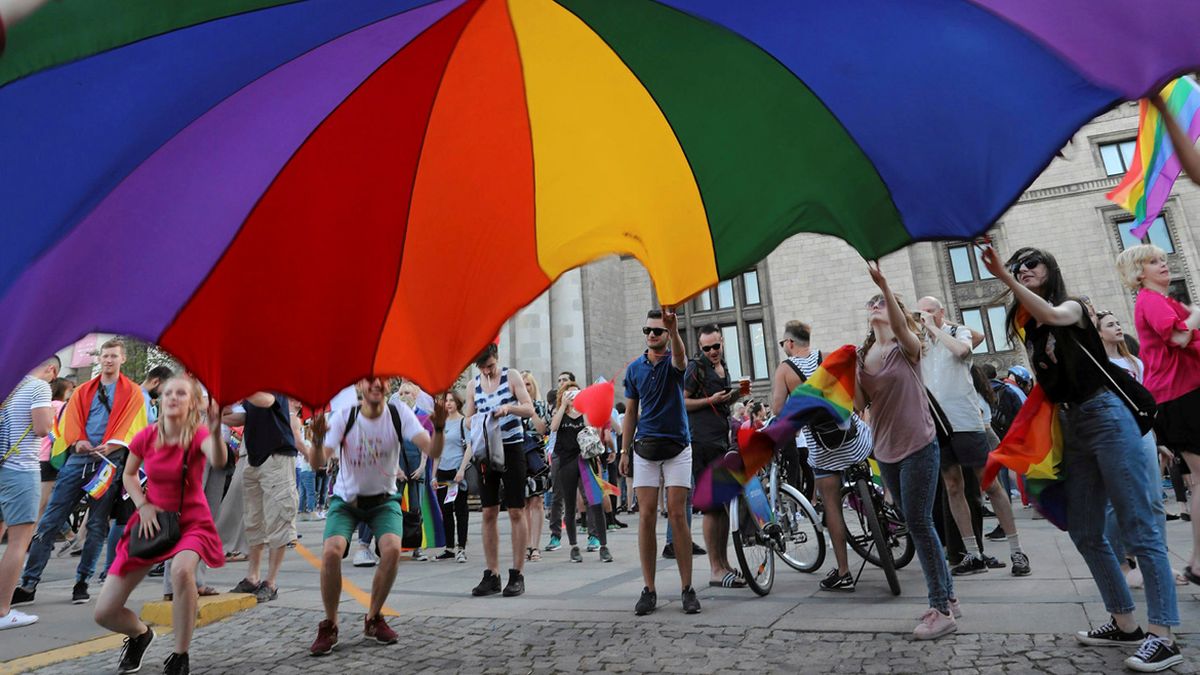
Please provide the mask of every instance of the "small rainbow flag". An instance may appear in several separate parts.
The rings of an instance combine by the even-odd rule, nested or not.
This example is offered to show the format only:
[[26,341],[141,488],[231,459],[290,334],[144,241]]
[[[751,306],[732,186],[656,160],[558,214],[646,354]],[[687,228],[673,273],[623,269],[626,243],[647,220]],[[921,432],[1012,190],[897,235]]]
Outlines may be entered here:
[[601,504],[606,495],[620,496],[620,490],[615,485],[603,480],[587,461],[580,457],[578,459],[579,466],[580,484],[589,505],[593,506]]
[[88,482],[84,486],[84,491],[94,500],[98,500],[102,498],[112,486],[116,473],[116,467],[105,458],[105,463],[100,467]]
[[1049,401],[1040,385],[1035,385],[1000,445],[991,452],[981,478],[981,485],[986,488],[995,479],[1002,467],[1011,469],[1024,477],[1025,492],[1037,510],[1060,529],[1066,530],[1066,505],[1061,466],[1063,455],[1063,437],[1059,420],[1058,406]]
[[446,544],[444,527],[439,500],[437,498],[432,466],[432,462],[426,462],[425,479],[421,486],[419,497],[421,512],[423,541],[421,547],[426,548],[444,547]]
[[[1144,99],[1139,102],[1139,125],[1134,157],[1132,163],[1120,184],[1105,196],[1134,215],[1136,225],[1130,230],[1135,237],[1142,238],[1161,211],[1181,170],[1181,166],[1158,109]],[[1167,84],[1160,93],[1170,113],[1180,121],[1188,138],[1194,142],[1200,135],[1200,86],[1189,77],[1182,77]]]

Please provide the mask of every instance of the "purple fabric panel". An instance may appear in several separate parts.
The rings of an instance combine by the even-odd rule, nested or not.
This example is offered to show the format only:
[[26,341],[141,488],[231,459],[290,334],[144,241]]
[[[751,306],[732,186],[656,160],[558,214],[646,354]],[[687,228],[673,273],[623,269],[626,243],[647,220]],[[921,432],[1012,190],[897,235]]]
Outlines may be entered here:
[[[444,0],[378,22],[327,43],[274,70],[222,102],[180,132],[126,178],[76,228],[27,269],[0,300],[0,316],[5,317],[5,330],[0,332],[0,389],[8,390],[36,362],[91,331],[120,332],[153,341],[160,336],[215,265],[262,194],[300,145],[333,110],[381,65],[423,31],[461,4],[462,0]],[[230,298],[231,311],[242,305],[241,298]]]
[[1017,25],[1037,38],[1062,57],[1093,83],[1118,91],[1131,100],[1140,98],[1170,77],[1188,69],[1200,68],[1200,0],[970,0]]

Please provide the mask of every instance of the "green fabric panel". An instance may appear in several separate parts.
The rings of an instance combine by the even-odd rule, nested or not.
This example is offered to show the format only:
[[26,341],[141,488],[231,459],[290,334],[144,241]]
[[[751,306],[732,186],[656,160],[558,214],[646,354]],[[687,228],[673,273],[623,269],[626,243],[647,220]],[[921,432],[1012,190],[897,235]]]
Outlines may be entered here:
[[[676,133],[697,180],[709,220],[719,275],[726,278],[760,261],[786,238],[800,231],[834,235],[846,241],[868,259],[875,259],[912,242],[886,186],[854,140],[803,82],[761,49],[730,31],[648,0],[558,0],[607,42],[653,96]],[[863,93],[863,105],[873,105],[868,88]]]
[[57,0],[47,4],[26,20],[9,29],[6,49],[0,56],[0,86],[31,73],[86,57],[143,39],[226,16],[287,4],[297,0]]

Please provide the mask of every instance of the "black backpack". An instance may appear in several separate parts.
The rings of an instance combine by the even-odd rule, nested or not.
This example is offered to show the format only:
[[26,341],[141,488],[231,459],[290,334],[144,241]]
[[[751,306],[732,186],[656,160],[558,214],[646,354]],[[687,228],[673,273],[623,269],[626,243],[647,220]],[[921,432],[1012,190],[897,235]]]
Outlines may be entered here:
[[991,425],[993,430],[1002,440],[1009,430],[1022,405],[1019,397],[1006,383],[993,381],[991,384],[998,403],[992,413]]

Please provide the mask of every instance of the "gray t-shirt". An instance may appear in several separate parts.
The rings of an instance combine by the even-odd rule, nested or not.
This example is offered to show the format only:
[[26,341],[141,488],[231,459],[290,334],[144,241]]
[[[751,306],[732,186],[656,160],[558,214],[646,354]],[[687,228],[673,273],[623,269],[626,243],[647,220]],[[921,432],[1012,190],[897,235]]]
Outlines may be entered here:
[[27,375],[18,386],[0,413],[4,418],[9,437],[2,440],[4,444],[0,448],[0,458],[17,446],[16,450],[0,466],[6,469],[28,472],[40,472],[39,455],[43,439],[32,432],[32,411],[39,408],[51,408],[51,389],[49,384],[43,380]]
[[[928,339],[929,348],[921,359],[921,369],[924,382],[943,410],[954,432],[980,432],[985,430],[979,396],[975,390],[970,371],[971,357],[964,359],[957,358],[943,342],[930,335]],[[940,330],[971,348],[971,337],[969,332],[944,324]]]

